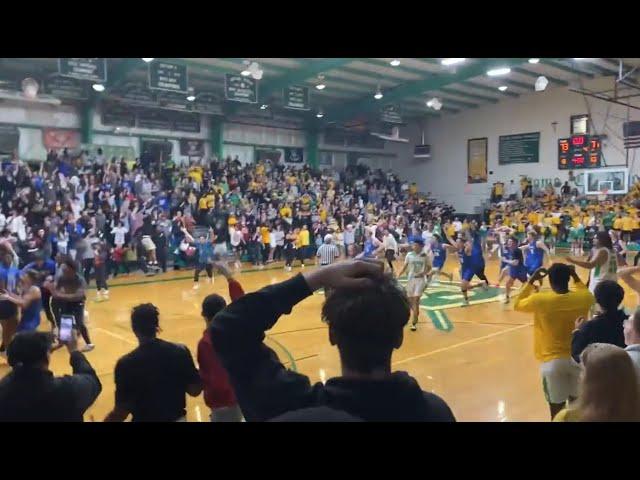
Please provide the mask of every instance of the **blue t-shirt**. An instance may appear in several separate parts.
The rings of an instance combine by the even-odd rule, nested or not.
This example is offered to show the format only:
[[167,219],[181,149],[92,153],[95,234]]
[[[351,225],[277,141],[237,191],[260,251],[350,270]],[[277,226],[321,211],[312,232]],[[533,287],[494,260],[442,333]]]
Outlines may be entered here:
[[201,264],[205,264],[213,260],[214,257],[213,246],[210,241],[201,242],[196,240],[196,245],[198,252],[198,262]]
[[432,245],[431,249],[433,253],[433,259],[432,264],[434,268],[440,268],[445,264],[446,258],[447,253],[445,247],[440,243]]
[[5,267],[4,265],[0,265],[0,282],[9,293],[17,293],[17,287],[20,275],[20,269],[13,267]]
[[43,282],[45,277],[49,275],[54,277],[56,269],[56,265],[54,261],[50,259],[46,259],[40,267],[37,266],[36,262],[32,262],[26,265],[22,270],[22,272],[29,270],[33,270],[43,275],[39,282],[39,287]]
[[537,246],[537,241],[529,242],[527,247],[528,251],[526,261],[525,259],[525,264],[528,269],[536,269],[542,266],[544,255],[544,250]]

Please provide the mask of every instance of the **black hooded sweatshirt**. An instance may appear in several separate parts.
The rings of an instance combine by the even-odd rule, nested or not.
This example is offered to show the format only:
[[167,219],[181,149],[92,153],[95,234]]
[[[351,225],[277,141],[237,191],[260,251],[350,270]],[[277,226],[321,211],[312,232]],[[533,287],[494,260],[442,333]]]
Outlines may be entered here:
[[366,380],[342,377],[331,378],[325,384],[319,383],[311,385],[308,377],[288,369],[282,364],[275,352],[264,344],[265,331],[271,329],[282,314],[290,313],[293,306],[312,294],[303,276],[297,275],[291,279],[246,295],[229,305],[216,316],[210,327],[212,343],[229,375],[241,408],[247,421],[266,421],[296,410],[326,406],[366,421],[455,421],[454,416],[447,404],[437,395],[422,391],[417,381],[405,372],[395,372],[382,380]]

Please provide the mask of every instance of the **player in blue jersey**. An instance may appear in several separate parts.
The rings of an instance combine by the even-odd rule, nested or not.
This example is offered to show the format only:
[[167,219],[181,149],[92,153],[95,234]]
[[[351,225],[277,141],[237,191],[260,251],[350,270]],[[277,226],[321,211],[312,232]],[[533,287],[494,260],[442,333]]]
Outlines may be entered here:
[[509,237],[505,251],[503,253],[503,261],[507,266],[507,276],[505,300],[504,303],[509,303],[511,290],[516,280],[518,280],[524,285],[527,281],[527,273],[522,252],[518,247],[518,240],[514,237]]
[[50,305],[51,295],[49,291],[43,287],[44,281],[48,278],[52,280],[56,271],[56,264],[53,260],[46,258],[43,252],[38,252],[34,261],[22,268],[23,273],[29,270],[34,270],[39,274],[38,276],[36,285],[41,289],[41,303],[47,319],[51,325],[52,331],[55,331],[56,327],[55,320]]
[[[549,250],[543,241],[539,239],[538,233],[531,229],[527,234],[527,243],[519,248],[526,254],[524,265],[526,268],[527,274],[530,278],[534,273],[534,272],[544,265],[545,261],[545,253],[547,259],[549,255]],[[539,281],[541,287],[543,282],[541,278]]]
[[[480,263],[478,260],[477,253],[474,254],[474,242],[470,240],[464,240],[460,237],[456,241],[455,246],[445,245],[445,248],[450,252],[457,254],[460,262],[461,291],[464,297],[463,306],[469,306],[468,294],[468,290],[481,286],[486,289],[488,286],[488,281],[484,273],[484,262]],[[471,281],[475,275],[484,282],[473,285]]]
[[[9,300],[0,298],[0,325],[2,328],[2,342],[0,345],[0,354],[6,355],[6,348],[15,334],[18,322],[18,309],[17,305]],[[20,270],[13,265],[13,256],[3,244],[0,248],[0,294],[13,294],[17,293],[17,287],[19,279]]]
[[41,291],[37,284],[39,280],[40,274],[34,270],[26,270],[20,273],[20,288],[21,294],[13,293],[5,293],[0,296],[0,300],[4,301],[8,301],[20,308],[21,312],[20,321],[17,326],[17,332],[35,331],[39,327],[42,308],[41,297]]
[[433,233],[431,240],[430,249],[432,256],[432,269],[429,275],[428,282],[429,284],[434,277],[438,281],[440,273],[446,277],[452,282],[453,276],[451,273],[444,272],[443,268],[446,262],[447,254],[447,250],[442,242],[441,235]]

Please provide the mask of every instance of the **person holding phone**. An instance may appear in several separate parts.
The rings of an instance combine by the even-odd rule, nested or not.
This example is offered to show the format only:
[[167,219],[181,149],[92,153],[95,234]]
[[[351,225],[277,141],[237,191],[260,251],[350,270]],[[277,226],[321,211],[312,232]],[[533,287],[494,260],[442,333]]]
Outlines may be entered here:
[[73,374],[55,378],[49,369],[49,365],[52,348],[50,333],[32,331],[17,333],[7,350],[8,362],[12,369],[0,382],[0,422],[82,422],[84,413],[96,400],[103,388],[95,371],[84,355],[77,350],[77,334],[73,331],[66,346],[70,355],[69,360]]
[[42,310],[41,293],[38,283],[39,273],[33,270],[26,270],[21,273],[20,278],[20,286],[21,294],[6,292],[0,296],[0,301],[9,301],[21,309],[21,316],[16,331],[19,332],[37,330],[40,323],[40,315]]
[[[571,356],[572,335],[576,318],[586,316],[595,301],[594,296],[578,277],[573,266],[555,262],[549,269],[540,268],[533,273],[514,303],[514,311],[533,313],[534,341],[534,355],[541,364],[541,373],[544,392],[549,406],[552,420],[564,407],[567,402],[577,399],[580,368]],[[534,284],[548,276],[552,291],[535,292]],[[569,290],[569,279],[574,279],[575,290]]]
[[88,330],[84,322],[84,305],[86,298],[86,284],[83,278],[79,275],[76,264],[73,260],[67,259],[62,263],[60,276],[56,280],[52,296],[55,305],[54,310],[57,320],[58,325],[61,326],[61,318],[66,315],[73,317],[76,326],[86,344],[81,351],[85,352],[93,350],[95,347],[90,339]]

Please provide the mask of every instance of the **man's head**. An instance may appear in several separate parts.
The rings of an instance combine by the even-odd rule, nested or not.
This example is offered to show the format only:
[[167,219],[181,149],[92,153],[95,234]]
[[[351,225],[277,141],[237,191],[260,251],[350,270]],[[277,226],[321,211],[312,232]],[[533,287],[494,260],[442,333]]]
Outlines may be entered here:
[[201,313],[207,324],[209,324],[217,313],[226,307],[226,302],[224,298],[217,294],[210,294],[203,300]]
[[415,253],[421,253],[424,247],[424,242],[423,238],[415,236],[411,241],[411,244],[412,248]]
[[624,333],[625,343],[627,346],[636,344],[640,344],[640,307],[638,307],[634,313],[629,318],[624,321]]
[[358,289],[348,288],[340,288],[333,290],[324,303],[322,310],[322,319],[329,325],[329,336],[331,344],[337,346],[340,354],[343,372],[346,370],[360,374],[371,374],[379,370],[389,371],[392,352],[401,346],[403,341],[403,329],[409,320],[410,308],[406,295],[391,277],[384,277],[373,286]]
[[547,270],[551,288],[557,293],[566,293],[568,289],[569,280],[571,276],[571,270],[569,266],[565,264],[561,263],[555,263]]
[[333,240],[333,235],[331,234],[326,234],[324,237],[324,243],[327,244],[331,244]]
[[597,304],[601,307],[604,312],[613,312],[617,310],[619,305],[621,304],[624,298],[624,290],[617,282],[609,280],[604,280],[599,282],[595,289],[594,294]]
[[150,303],[140,304],[133,308],[131,315],[131,319],[132,329],[135,335],[140,339],[154,339],[159,330],[159,311],[156,306]]
[[48,333],[35,331],[29,332],[21,332],[15,335],[13,339],[7,348],[8,363],[14,369],[20,367],[47,369],[49,364],[52,340]]

